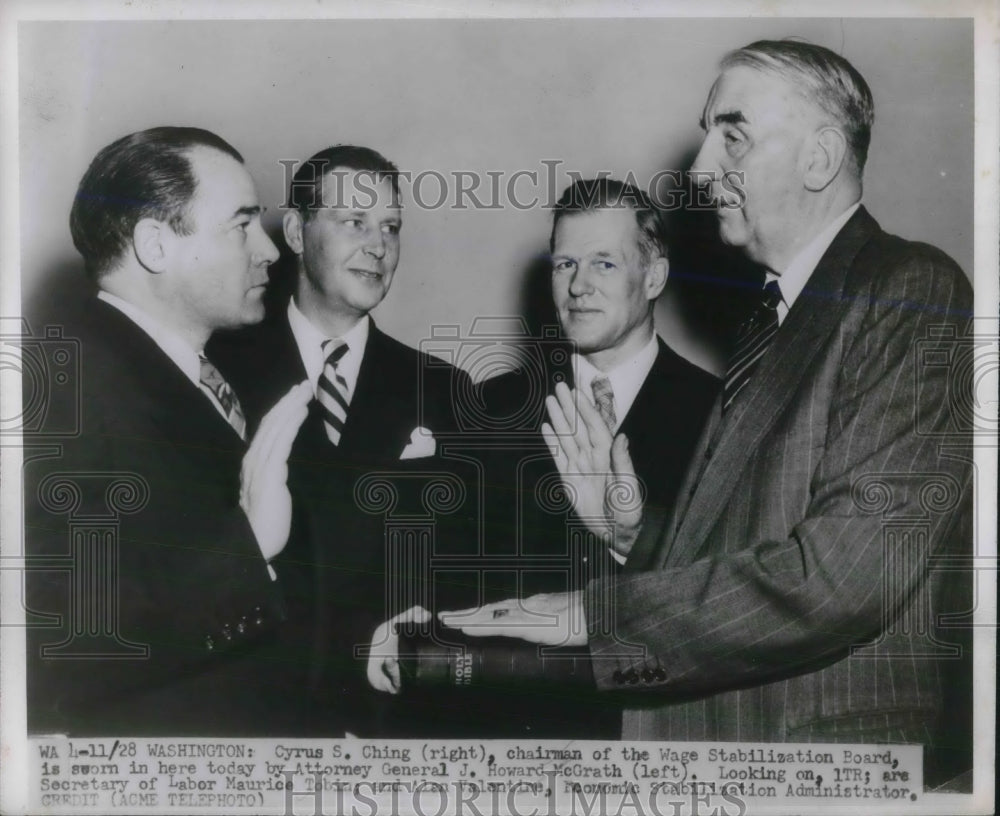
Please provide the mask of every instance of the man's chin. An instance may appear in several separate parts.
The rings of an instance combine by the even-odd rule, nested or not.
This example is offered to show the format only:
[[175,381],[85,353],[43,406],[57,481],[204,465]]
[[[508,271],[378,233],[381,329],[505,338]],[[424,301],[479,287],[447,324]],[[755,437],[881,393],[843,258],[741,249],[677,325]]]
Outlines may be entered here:
[[380,304],[387,294],[387,290],[380,287],[378,290],[368,290],[358,294],[350,303],[353,308],[360,313],[368,313]]
[[232,328],[237,328],[241,326],[253,325],[261,322],[265,316],[265,308],[262,297],[255,298],[247,303],[241,313],[239,321],[234,321]]
[[720,240],[728,246],[744,246],[747,240],[746,230],[742,222],[741,212],[737,210],[720,210],[718,214],[718,227]]
[[582,355],[590,354],[602,349],[602,344],[599,337],[595,335],[578,332],[571,334],[566,334],[566,338],[570,341],[573,346],[574,351]]

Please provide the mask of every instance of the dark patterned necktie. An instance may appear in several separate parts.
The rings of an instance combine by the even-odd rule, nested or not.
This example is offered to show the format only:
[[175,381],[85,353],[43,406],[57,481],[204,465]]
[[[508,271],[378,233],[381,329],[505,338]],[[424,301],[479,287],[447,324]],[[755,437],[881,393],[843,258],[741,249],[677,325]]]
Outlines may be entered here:
[[777,307],[782,298],[778,282],[774,280],[766,284],[761,293],[760,300],[750,317],[741,326],[737,336],[736,349],[728,365],[723,391],[723,411],[727,410],[739,392],[746,386],[756,366],[767,350],[779,326]]
[[222,408],[229,423],[242,439],[246,440],[246,420],[237,396],[219,371],[203,354],[199,354],[200,370],[200,382],[210,390]]
[[593,394],[595,407],[609,429],[613,435],[617,420],[615,412],[613,388],[608,377],[598,377],[591,381],[591,387]]
[[323,350],[326,355],[323,369],[317,384],[316,398],[321,406],[326,433],[333,445],[338,446],[346,420],[349,403],[347,382],[337,370],[338,363],[348,351],[348,345],[342,341],[326,340],[323,345]]

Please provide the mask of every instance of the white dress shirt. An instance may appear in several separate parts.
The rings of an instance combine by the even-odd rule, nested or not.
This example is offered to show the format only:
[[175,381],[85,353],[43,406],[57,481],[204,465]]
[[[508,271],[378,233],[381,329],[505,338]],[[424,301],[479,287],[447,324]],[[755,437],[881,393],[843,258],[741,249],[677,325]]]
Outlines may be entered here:
[[[289,324],[313,392],[315,393],[319,378],[324,368],[327,354],[323,348],[324,343],[332,338],[311,323],[298,308],[293,297],[289,302],[287,313]],[[370,330],[370,318],[366,315],[339,338],[348,348],[337,364],[337,373],[347,383],[348,401],[353,398]]]
[[588,399],[593,405],[592,381],[601,377],[607,377],[613,390],[616,422],[612,432],[617,432],[653,366],[658,353],[657,336],[654,332],[650,340],[637,354],[606,372],[602,372],[577,352],[573,355],[574,379],[576,386]]
[[779,325],[784,321],[790,309],[808,281],[822,257],[843,227],[860,206],[860,202],[856,202],[825,228],[791,261],[786,270],[779,273],[767,271],[765,284],[777,279],[782,295],[782,300],[777,307]]

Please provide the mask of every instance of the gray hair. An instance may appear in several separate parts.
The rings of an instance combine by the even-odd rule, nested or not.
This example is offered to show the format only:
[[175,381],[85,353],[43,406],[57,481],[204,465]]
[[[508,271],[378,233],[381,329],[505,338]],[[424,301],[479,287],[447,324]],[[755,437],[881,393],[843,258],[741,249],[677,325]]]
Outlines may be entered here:
[[773,41],[760,40],[730,53],[720,63],[723,69],[742,65],[775,74],[796,86],[798,90],[842,127],[850,147],[850,153],[859,178],[866,163],[874,116],[874,105],[870,88],[860,73],[844,58],[827,48],[809,43],[791,40]]

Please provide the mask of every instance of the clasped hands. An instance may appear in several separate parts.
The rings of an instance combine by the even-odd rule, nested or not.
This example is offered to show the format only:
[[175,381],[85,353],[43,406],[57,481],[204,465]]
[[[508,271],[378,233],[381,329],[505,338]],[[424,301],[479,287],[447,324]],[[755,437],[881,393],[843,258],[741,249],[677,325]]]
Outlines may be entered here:
[[[627,555],[638,536],[642,518],[642,499],[640,486],[629,455],[627,438],[623,435],[614,438],[596,409],[578,392],[561,383],[545,401],[550,422],[543,424],[542,431],[577,515],[591,531],[605,539],[620,555]],[[498,636],[516,638],[542,645],[561,646],[586,646],[587,632],[582,591],[565,593],[540,594],[522,600],[511,599],[471,609],[438,613],[440,622],[469,636]],[[376,630],[368,660],[367,677],[375,689],[396,694],[401,686],[396,625],[405,622],[424,623],[431,619],[431,613],[417,605],[384,623]]]

